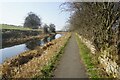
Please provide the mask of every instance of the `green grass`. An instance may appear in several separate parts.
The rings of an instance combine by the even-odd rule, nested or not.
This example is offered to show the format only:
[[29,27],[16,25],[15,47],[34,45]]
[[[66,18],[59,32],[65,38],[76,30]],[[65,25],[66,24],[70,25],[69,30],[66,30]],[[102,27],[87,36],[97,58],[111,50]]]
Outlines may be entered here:
[[21,26],[17,26],[4,24],[0,24],[0,29],[5,29],[18,30],[30,30],[41,31],[41,29],[34,29],[28,28],[24,28]]
[[36,80],[40,78],[43,80],[49,80],[49,78],[50,78],[54,75],[52,75],[55,67],[57,66],[57,63],[64,52],[64,49],[70,37],[66,40],[66,41],[64,45],[64,46],[61,47],[59,52],[55,54],[53,58],[48,62],[48,65],[45,65],[42,69],[41,71],[43,75],[37,76],[34,77],[33,80]]
[[42,78],[51,78],[52,77],[52,73],[56,65],[57,61],[59,61],[60,58],[64,51],[65,46],[67,42],[66,42],[64,46],[62,47],[61,48],[59,52],[58,53],[57,52],[55,56],[54,54],[54,56],[48,64],[47,66],[43,67],[42,71],[43,75]]
[[91,52],[90,49],[88,49],[86,45],[83,43],[82,42],[79,38],[77,34],[76,36],[76,38],[80,51],[80,55],[87,69],[87,74],[88,72],[89,78],[90,78],[94,80],[98,80],[99,76],[97,70],[95,70],[95,66],[92,61],[93,61],[92,58]]

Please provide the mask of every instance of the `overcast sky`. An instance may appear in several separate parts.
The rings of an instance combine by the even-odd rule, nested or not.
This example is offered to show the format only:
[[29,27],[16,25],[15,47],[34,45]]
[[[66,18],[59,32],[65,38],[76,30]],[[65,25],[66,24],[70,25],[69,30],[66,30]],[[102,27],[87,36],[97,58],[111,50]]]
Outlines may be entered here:
[[33,12],[38,15],[41,19],[43,24],[46,23],[49,25],[51,23],[52,23],[56,25],[56,29],[59,30],[60,30],[66,25],[66,21],[67,21],[70,15],[69,16],[69,12],[61,12],[60,8],[58,7],[64,2],[9,2],[5,1],[7,2],[2,2],[0,5],[0,12],[1,18],[0,23],[8,24],[19,25],[23,25],[25,17],[26,17],[29,12]]

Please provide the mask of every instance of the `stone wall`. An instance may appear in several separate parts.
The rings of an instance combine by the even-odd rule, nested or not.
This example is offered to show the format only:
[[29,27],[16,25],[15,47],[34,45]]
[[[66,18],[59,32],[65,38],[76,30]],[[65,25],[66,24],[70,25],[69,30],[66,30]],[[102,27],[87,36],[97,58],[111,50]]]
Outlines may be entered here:
[[91,50],[91,53],[95,54],[96,51],[95,46],[92,45],[92,41],[91,43],[90,41],[77,34],[75,35],[78,35],[78,36],[83,43]]
[[[112,77],[113,76],[115,78],[119,78],[120,80],[120,66],[118,66],[116,60],[118,59],[118,55],[114,55],[114,56],[109,53],[110,50],[108,49],[105,50],[100,52],[101,53],[98,59],[98,60],[100,63],[100,64],[104,70],[105,70],[108,75]],[[91,50],[91,53],[96,54],[96,50],[94,44],[93,46],[91,41],[90,43],[90,41],[77,34],[75,35],[78,35],[78,36],[83,43]]]
[[[115,78],[120,78],[120,72],[119,67],[116,62],[112,57],[112,54],[111,56],[107,50],[103,50],[105,51],[101,52],[101,54],[98,59],[100,63],[104,69],[108,74],[110,77],[111,75]],[[118,57],[116,54],[116,59]]]

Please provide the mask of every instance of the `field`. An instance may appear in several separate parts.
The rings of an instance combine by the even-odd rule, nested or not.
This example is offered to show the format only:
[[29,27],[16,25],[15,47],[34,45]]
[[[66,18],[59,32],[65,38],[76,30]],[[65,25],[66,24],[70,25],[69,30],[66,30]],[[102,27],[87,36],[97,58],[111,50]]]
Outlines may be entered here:
[[30,30],[41,31],[41,29],[35,29],[25,28],[21,26],[17,26],[4,24],[0,24],[0,29],[6,29],[19,30]]

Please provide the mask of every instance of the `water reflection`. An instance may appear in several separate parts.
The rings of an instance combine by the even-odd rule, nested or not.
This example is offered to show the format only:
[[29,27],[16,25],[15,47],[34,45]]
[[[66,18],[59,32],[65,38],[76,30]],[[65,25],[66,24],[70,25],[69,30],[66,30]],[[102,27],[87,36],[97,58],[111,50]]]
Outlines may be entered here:
[[55,39],[56,33],[55,35],[47,36],[39,42],[42,43],[39,45],[44,45],[44,44],[53,40],[56,39],[56,37]]
[[0,63],[1,63],[6,59],[16,55],[25,51],[28,50],[28,49],[25,44],[22,44],[18,45],[6,48],[0,49]]
[[30,41],[29,41],[26,43],[26,47],[32,50],[37,46],[39,46],[40,42],[39,43],[39,39],[34,39]]
[[[1,49],[0,50],[0,63],[1,63],[7,58],[9,58],[19,54],[30,49],[30,48],[33,49],[37,46],[39,46],[43,45],[48,42],[58,38],[62,36],[61,34],[58,34],[54,35],[49,36],[51,37],[46,36],[45,38],[40,40],[36,40],[34,39],[29,42],[28,42],[24,44],[16,45],[14,46]],[[29,43],[29,48],[28,46]]]
[[53,40],[54,40],[56,35],[51,35],[51,36],[47,38],[48,43],[49,42]]
[[45,44],[46,43],[48,42],[48,38],[50,37],[46,36],[43,40]]

